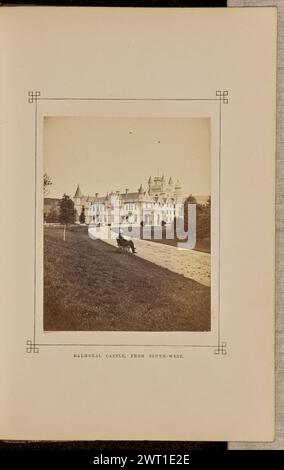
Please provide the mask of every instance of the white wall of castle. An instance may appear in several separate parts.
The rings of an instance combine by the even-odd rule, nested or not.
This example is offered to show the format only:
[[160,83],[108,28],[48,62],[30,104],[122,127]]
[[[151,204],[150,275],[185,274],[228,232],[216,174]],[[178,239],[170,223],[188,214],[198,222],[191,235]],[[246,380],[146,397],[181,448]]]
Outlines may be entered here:
[[130,201],[127,191],[124,195],[119,193],[110,193],[105,199],[99,198],[93,202],[87,202],[85,197],[74,198],[74,203],[77,214],[78,222],[82,209],[84,205],[85,215],[85,222],[88,224],[93,223],[105,225],[117,225],[124,224],[139,225],[142,221],[146,225],[151,225],[160,226],[162,222],[171,223],[175,217],[183,216],[183,199],[181,189],[179,185],[176,186],[172,183],[166,183],[163,178],[155,177],[153,180],[149,179],[147,192],[143,190],[142,185],[135,195],[135,200]]
[[175,216],[179,217],[183,215],[183,205],[168,202],[164,203],[149,201],[125,202],[119,198],[112,198],[111,202],[97,203],[96,202],[85,207],[86,223],[99,223],[105,225],[109,224],[114,225],[127,224],[136,225],[140,225],[141,221],[146,225],[161,225],[162,221],[169,223],[173,221]]

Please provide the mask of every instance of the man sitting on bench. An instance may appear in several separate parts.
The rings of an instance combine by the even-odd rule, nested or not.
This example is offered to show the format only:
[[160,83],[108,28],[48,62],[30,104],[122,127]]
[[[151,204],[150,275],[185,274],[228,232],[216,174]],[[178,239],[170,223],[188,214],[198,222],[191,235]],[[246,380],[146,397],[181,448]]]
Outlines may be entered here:
[[136,253],[136,250],[133,242],[130,238],[130,240],[126,240],[123,236],[123,233],[121,229],[119,229],[118,240],[124,240],[130,247],[132,251],[132,253]]

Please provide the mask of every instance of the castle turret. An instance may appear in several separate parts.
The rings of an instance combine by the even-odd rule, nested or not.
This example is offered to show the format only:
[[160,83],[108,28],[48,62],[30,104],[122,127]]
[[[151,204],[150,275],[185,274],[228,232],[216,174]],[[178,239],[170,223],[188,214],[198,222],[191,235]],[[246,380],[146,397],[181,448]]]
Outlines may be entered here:
[[172,197],[173,196],[174,188],[174,183],[172,179],[172,177],[170,177],[168,181],[167,187],[167,191],[168,197]]
[[152,190],[153,182],[151,175],[148,180],[148,194],[150,195],[152,194]]
[[76,191],[73,198],[74,206],[77,215],[76,217],[76,221],[78,221],[84,204],[84,199],[83,201],[84,196],[80,188],[79,183],[78,183]]
[[173,193],[175,200],[176,203],[182,203],[182,199],[183,197],[182,192],[182,188],[180,183],[178,179],[174,187],[174,193]]
[[79,183],[78,183],[76,191],[74,196],[74,200],[75,198],[79,198],[79,199],[83,197],[83,194],[80,188]]
[[144,190],[142,183],[138,189],[138,194],[139,200],[144,199],[146,194],[145,188]]

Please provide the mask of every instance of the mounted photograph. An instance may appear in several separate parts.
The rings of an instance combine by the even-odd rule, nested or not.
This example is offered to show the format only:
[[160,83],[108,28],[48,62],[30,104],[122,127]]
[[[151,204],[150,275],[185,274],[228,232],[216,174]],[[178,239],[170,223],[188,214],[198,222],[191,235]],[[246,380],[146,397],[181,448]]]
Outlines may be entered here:
[[206,332],[211,331],[211,158],[210,150],[211,131],[209,118],[85,117],[63,117],[49,116],[44,118],[43,139],[44,168],[42,177],[43,183],[44,288],[44,302],[43,317],[44,331]]

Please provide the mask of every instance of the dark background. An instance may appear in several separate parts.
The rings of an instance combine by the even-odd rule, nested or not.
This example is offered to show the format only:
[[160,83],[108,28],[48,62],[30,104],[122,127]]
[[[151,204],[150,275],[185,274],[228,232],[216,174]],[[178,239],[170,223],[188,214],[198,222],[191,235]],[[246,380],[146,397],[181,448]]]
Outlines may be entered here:
[[[0,441],[0,462],[2,468],[7,468],[15,464],[27,465],[31,468],[79,468],[94,467],[92,463],[92,457],[101,453],[105,455],[135,455],[139,453],[164,454],[186,454],[195,450],[210,451],[225,451],[227,448],[227,443],[223,442],[207,442],[141,441],[101,441],[35,442],[14,442]],[[56,1],[52,0],[42,1],[12,1],[0,2],[2,6],[32,5],[37,6],[62,6],[125,7],[161,7],[174,8],[197,7],[201,8],[208,7],[227,7],[227,0],[221,0],[217,1],[207,0],[200,1],[192,0],[185,1],[173,0],[138,0],[134,1],[120,0],[75,1],[71,0],[67,1]],[[7,460],[8,466],[3,467],[3,460]],[[210,459],[202,464],[210,463]]]

